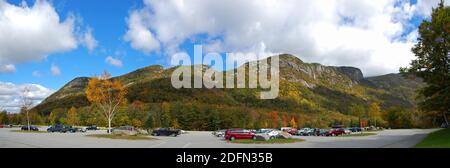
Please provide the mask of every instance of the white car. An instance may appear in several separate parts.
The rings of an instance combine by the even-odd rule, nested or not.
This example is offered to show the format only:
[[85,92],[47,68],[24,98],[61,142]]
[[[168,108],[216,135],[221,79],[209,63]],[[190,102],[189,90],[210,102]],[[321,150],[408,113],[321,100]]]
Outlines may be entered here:
[[273,130],[269,132],[268,135],[269,135],[271,139],[277,138],[281,136],[280,133],[281,135],[281,131],[277,130]]
[[298,131],[298,135],[305,135],[307,132],[308,134],[308,131],[312,129],[308,128],[304,128],[299,130]]
[[353,132],[349,129],[344,129],[344,133],[347,134],[351,134]]
[[291,127],[283,127],[279,130],[284,131],[288,131],[292,129]]
[[225,134],[226,130],[224,128],[223,130],[219,130],[212,132],[213,135],[217,137],[223,137]]
[[277,138],[279,137],[281,132],[280,130],[270,129],[261,129],[257,131],[256,130],[256,135],[266,135],[271,139]]

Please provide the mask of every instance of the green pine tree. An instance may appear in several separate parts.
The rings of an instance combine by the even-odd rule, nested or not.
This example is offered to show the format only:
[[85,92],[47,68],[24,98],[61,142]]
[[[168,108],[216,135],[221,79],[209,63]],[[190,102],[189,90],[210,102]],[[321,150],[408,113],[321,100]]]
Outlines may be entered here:
[[450,56],[450,7],[445,7],[443,1],[441,0],[437,8],[433,8],[431,16],[431,20],[424,20],[419,27],[419,35],[418,42],[412,49],[413,52],[416,58],[412,62],[410,67],[400,69],[403,74],[412,74],[422,78],[427,85],[427,86],[420,90],[419,94],[423,99],[419,104],[420,108],[425,111],[430,112],[431,115],[436,114],[438,115],[435,117],[442,117],[447,127],[449,126],[447,117],[449,113],[450,105]]

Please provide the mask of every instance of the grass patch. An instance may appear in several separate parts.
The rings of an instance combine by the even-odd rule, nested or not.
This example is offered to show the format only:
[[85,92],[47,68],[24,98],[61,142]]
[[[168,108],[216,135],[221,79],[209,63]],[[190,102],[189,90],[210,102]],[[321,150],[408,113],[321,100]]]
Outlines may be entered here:
[[345,134],[341,136],[348,137],[354,137],[357,136],[355,137],[362,136],[369,136],[378,135],[375,133],[357,133],[353,134]]
[[271,139],[267,141],[262,140],[244,139],[240,139],[232,141],[230,142],[234,143],[251,144],[281,144],[292,143],[305,141],[302,139],[298,139],[294,138],[286,139],[276,138],[278,139]]
[[89,137],[102,138],[114,139],[129,140],[155,140],[155,138],[153,138],[141,135],[130,136],[126,135],[120,135],[104,134],[93,134],[89,135],[85,135]]
[[441,130],[430,133],[423,141],[416,145],[414,146],[417,148],[450,148],[450,129],[441,129]]
[[12,130],[9,132],[23,133],[49,133],[46,131],[33,131],[19,130]]

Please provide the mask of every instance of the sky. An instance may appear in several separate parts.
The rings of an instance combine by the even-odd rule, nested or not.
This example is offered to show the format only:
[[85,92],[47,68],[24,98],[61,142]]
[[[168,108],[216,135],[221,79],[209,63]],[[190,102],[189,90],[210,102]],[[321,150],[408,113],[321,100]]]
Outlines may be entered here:
[[[366,77],[398,72],[399,67],[407,66],[414,57],[410,50],[417,38],[417,27],[423,19],[429,19],[432,7],[437,5],[437,0],[279,0],[225,0],[219,1],[197,0],[112,0],[108,1],[76,0],[0,0],[0,108],[13,112],[19,110],[21,90],[28,86],[31,90],[28,96],[38,103],[76,77],[97,75],[106,70],[114,76],[121,75],[146,66],[157,64],[170,67],[170,58],[176,53],[185,53],[192,56],[194,45],[203,45],[203,50],[223,53],[232,52],[249,53],[253,52],[266,53],[290,53],[307,62],[315,62],[332,66],[352,66],[360,68]],[[446,0],[444,4],[449,5],[450,0]]]

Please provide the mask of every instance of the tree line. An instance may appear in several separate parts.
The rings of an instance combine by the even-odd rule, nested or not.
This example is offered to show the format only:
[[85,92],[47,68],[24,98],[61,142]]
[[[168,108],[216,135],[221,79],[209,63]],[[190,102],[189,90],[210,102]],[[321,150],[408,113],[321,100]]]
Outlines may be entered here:
[[[213,105],[194,102],[189,103],[184,102],[145,103],[138,101],[134,101],[130,103],[126,102],[118,109],[115,116],[111,121],[111,126],[114,127],[126,125],[130,125],[144,129],[148,128],[167,127],[179,128],[189,130],[213,130],[231,128],[267,128],[292,127],[313,127],[326,128],[336,125],[343,125],[347,127],[355,127],[360,126],[361,121],[366,121],[367,126],[371,125],[383,127],[398,128],[424,127],[424,125],[431,124],[425,122],[419,112],[415,112],[401,107],[394,107],[390,108],[386,111],[380,111],[377,103],[373,103],[367,108],[363,106],[354,104],[347,115],[336,112],[304,113],[300,111],[296,112],[290,112],[270,111],[266,109],[259,109],[243,107]],[[76,126],[96,125],[106,127],[109,125],[106,117],[105,117],[101,108],[95,105],[77,108],[73,107],[65,109],[63,108],[57,108],[52,110],[49,116],[41,116],[35,112],[29,112],[30,123],[37,125],[41,125],[64,124]],[[0,123],[7,124],[27,124],[26,113],[23,109],[21,113],[8,113],[4,111],[0,113]]]

